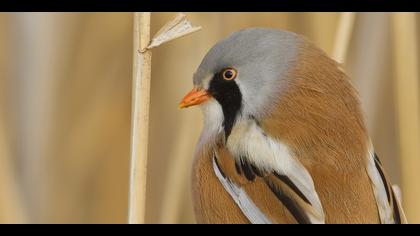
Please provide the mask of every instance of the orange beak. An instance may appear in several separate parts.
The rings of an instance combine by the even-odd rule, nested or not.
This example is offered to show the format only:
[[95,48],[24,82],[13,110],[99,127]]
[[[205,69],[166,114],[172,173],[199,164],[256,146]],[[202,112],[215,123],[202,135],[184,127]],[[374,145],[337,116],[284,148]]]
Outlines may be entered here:
[[186,108],[191,106],[198,105],[205,102],[206,101],[211,97],[206,90],[203,89],[193,88],[182,100],[179,105],[179,108]]

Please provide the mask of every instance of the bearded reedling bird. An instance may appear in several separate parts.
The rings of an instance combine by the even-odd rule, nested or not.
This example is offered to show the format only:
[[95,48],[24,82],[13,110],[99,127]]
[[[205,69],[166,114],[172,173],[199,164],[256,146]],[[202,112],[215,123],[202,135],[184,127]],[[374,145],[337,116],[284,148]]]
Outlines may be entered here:
[[272,29],[252,28],[234,33],[218,43],[207,53],[193,77],[194,89],[184,97],[180,104],[181,108],[200,105],[204,113],[204,127],[197,147],[192,176],[194,207],[198,223],[406,223],[405,215],[371,143],[363,119],[358,99],[347,75],[340,69],[338,64],[305,38],[294,33]]

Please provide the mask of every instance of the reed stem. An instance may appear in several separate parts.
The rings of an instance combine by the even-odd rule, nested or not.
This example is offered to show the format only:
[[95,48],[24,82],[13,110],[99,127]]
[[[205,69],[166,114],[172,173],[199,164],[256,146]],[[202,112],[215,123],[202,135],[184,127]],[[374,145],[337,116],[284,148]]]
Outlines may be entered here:
[[131,151],[131,175],[129,199],[129,224],[140,224],[145,222],[146,192],[147,161],[148,145],[149,115],[150,94],[151,74],[151,60],[152,54],[151,50],[147,50],[143,51],[148,45],[150,41],[150,23],[151,13],[134,13],[134,47],[133,70],[132,93],[132,110]]

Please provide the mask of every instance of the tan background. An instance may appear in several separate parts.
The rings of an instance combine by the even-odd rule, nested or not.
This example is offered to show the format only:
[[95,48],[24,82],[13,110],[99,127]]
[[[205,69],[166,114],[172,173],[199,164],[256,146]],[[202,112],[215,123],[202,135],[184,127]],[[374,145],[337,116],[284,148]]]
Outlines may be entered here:
[[[0,13],[0,222],[61,223],[126,223],[127,217],[129,168],[132,53],[132,13]],[[150,133],[147,208],[147,223],[194,223],[189,188],[189,176],[192,156],[201,128],[202,117],[199,109],[178,110],[178,102],[192,86],[192,74],[209,48],[216,42],[230,33],[246,27],[261,26],[289,30],[306,36],[331,55],[335,40],[339,13],[187,13],[188,18],[196,25],[204,27],[202,31],[169,43],[153,50]],[[370,134],[378,154],[383,160],[393,182],[401,185],[402,177],[398,117],[394,85],[395,66],[393,42],[396,33],[392,29],[392,13],[358,13],[344,69],[351,76],[360,94]],[[152,13],[152,34],[175,15],[174,13]],[[406,205],[409,220],[419,223],[420,212],[414,206]],[[403,189],[403,196],[415,196],[409,189]],[[419,54],[414,50],[409,53]]]

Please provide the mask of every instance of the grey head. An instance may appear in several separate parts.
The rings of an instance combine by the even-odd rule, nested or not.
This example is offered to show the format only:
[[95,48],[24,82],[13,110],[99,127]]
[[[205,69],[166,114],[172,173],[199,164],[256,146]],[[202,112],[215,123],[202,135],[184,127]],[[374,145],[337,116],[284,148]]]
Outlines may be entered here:
[[[279,93],[287,84],[287,76],[290,68],[296,60],[298,52],[298,44],[302,40],[300,36],[290,32],[266,28],[248,28],[232,34],[214,45],[205,56],[194,75],[193,78],[194,87],[206,90],[221,105],[225,119],[224,123],[225,129],[230,126],[230,128],[238,117],[248,117],[261,118],[270,108],[270,107],[277,98]],[[235,78],[230,81],[223,80],[223,72],[233,67],[235,73]],[[231,130],[225,130],[227,134]]]
[[290,32],[275,29],[263,28],[248,28],[232,34],[219,42],[211,48],[202,61],[193,77],[194,86],[206,89],[209,89],[211,81],[215,75],[227,68],[234,68],[237,72],[237,77],[233,80],[238,86],[242,96],[242,113],[245,115],[251,115],[257,117],[263,114],[275,97],[287,83],[286,78],[290,67],[296,59],[298,43],[301,39],[298,35]]

